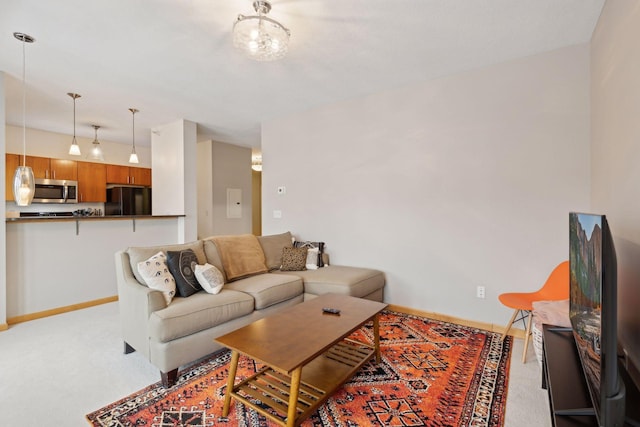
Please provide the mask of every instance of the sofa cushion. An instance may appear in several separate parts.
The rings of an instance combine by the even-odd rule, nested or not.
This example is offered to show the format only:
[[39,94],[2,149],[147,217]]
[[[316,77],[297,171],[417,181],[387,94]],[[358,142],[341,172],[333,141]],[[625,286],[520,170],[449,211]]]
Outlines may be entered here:
[[288,247],[292,247],[292,236],[290,232],[280,234],[263,236],[258,236],[258,240],[264,252],[267,267],[270,271],[279,269],[282,263],[282,258],[283,248]]
[[260,310],[303,294],[303,282],[299,277],[274,273],[266,273],[242,279],[225,285],[225,289],[240,291],[252,296],[255,301],[255,309]]
[[307,254],[308,250],[307,248],[302,248],[287,247],[283,248],[281,271],[301,271],[306,269]]
[[223,289],[218,295],[212,295],[201,291],[187,298],[178,297],[174,298],[172,303],[164,309],[153,312],[149,319],[149,332],[150,338],[159,342],[168,342],[203,330],[208,329],[253,312],[254,308],[254,300],[250,295],[232,290]]
[[178,294],[183,297],[187,297],[197,292],[203,288],[198,282],[195,275],[195,268],[198,264],[198,260],[193,250],[188,249],[181,251],[167,251],[167,264],[171,273],[175,280]]
[[129,254],[130,265],[133,273],[136,278],[142,285],[146,283],[138,271],[137,266],[139,262],[146,260],[160,251],[164,252],[171,251],[179,251],[188,249],[192,249],[198,259],[198,264],[204,264],[206,261],[206,257],[203,248],[202,240],[188,243],[168,245],[148,247],[130,247],[125,251]]
[[221,236],[215,236],[211,238],[215,245],[222,261],[227,280],[231,281],[252,275],[267,272],[264,253],[256,236],[249,234],[241,234],[243,235]]
[[348,295],[358,297],[363,297],[371,293],[384,287],[385,283],[385,277],[383,272],[374,269],[334,265],[325,267],[315,270],[311,270],[292,272],[281,272],[281,274],[294,275],[303,278],[305,293],[317,295],[328,293],[335,293]]

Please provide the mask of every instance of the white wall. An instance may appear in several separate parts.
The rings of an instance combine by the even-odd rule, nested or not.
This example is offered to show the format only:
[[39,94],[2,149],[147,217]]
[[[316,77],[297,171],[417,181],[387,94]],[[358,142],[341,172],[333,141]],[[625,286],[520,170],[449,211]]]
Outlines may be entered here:
[[196,171],[197,137],[196,124],[186,120],[179,120],[168,124],[157,127],[152,133],[152,178],[153,196],[152,211],[153,215],[185,215],[179,222],[178,238],[180,242],[197,240],[197,186]]
[[[0,332],[6,325],[6,250],[6,227],[0,227],[0,271],[4,273],[0,273]],[[5,124],[5,119],[4,76],[4,72],[0,71],[0,155],[4,156],[6,149]],[[6,212],[6,208],[5,203],[0,203],[0,218],[5,218]],[[0,176],[5,176],[6,163],[4,160],[0,166]],[[0,195],[5,201],[5,189],[3,185],[0,191]]]
[[[251,168],[251,149],[234,145],[218,142],[214,142],[212,147],[213,199],[213,235],[220,235],[252,233],[252,208],[251,197],[252,191]],[[227,218],[227,189],[238,189],[242,190],[241,211],[241,218]]]
[[[589,46],[579,45],[363,98],[347,101],[264,123],[262,137],[263,163],[263,234],[291,231],[300,238],[326,241],[333,263],[374,267],[387,273],[386,302],[481,321],[506,324],[510,312],[497,301],[498,294],[508,291],[530,291],[539,288],[555,265],[568,257],[567,228],[569,211],[589,208]],[[476,285],[486,285],[486,300],[475,299]],[[286,195],[276,195],[276,186],[286,186]],[[282,219],[273,219],[273,210],[282,211]]]
[[[613,234],[618,260],[618,300],[619,310],[618,327],[620,342],[634,354],[636,367],[640,368],[640,158],[640,53],[638,42],[640,38],[640,3],[620,0],[607,0],[592,39],[591,49],[592,99],[592,211],[606,215]],[[637,380],[640,385],[640,375]]]
[[[252,232],[252,190],[251,149],[234,145],[209,140],[198,142],[198,169],[198,236],[202,238],[215,235],[243,234]],[[242,191],[241,211],[242,218],[227,218],[227,188],[238,189]]]
[[213,161],[212,157],[213,141],[208,140],[198,142],[197,147],[197,196],[198,228],[198,238],[201,238],[213,235],[213,170],[212,165]]
[[[27,128],[27,138],[26,151],[28,155],[83,161],[94,161],[87,159],[93,139],[80,137],[76,138],[83,154],[82,156],[72,156],[67,153],[72,139],[72,135],[63,134]],[[105,159],[104,163],[125,165],[129,166],[128,161],[132,145],[103,140],[98,133],[98,138],[104,153]],[[22,127],[18,126],[6,125],[6,152],[23,154]],[[142,167],[151,167],[151,152],[150,147],[137,145],[136,149],[140,162],[137,166]]]

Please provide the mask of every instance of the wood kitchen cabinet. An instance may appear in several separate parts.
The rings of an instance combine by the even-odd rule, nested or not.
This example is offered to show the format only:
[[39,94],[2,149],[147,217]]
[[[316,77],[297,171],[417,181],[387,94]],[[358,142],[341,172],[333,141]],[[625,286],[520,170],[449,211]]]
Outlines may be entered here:
[[50,168],[51,174],[50,178],[54,179],[63,180],[77,180],[77,162],[73,160],[57,159],[52,158],[50,161]]
[[26,156],[26,166],[30,166],[33,170],[34,178],[40,178],[42,179],[49,178],[49,174],[50,160],[49,158],[30,156]]
[[151,186],[151,169],[147,168],[133,167],[129,167],[130,175],[132,179],[132,184],[148,186]]
[[22,165],[22,156],[17,154],[5,153],[5,186],[6,190],[5,194],[5,198],[8,202],[14,200],[13,191],[13,178],[16,170],[18,166]]
[[151,186],[151,169],[147,168],[134,167],[115,165],[106,165],[107,171],[107,183],[112,184],[125,184],[134,185]]
[[107,165],[101,163],[87,162],[77,162],[78,202],[84,203],[87,202],[106,202]]
[[70,180],[77,180],[77,162],[73,160],[56,159],[32,156],[26,156],[26,165],[31,167],[34,173],[35,178],[47,179]]

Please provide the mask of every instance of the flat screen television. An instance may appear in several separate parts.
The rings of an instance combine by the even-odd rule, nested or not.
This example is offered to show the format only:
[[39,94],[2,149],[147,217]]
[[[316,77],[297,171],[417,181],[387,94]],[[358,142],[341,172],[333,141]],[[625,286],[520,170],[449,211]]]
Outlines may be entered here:
[[574,337],[599,427],[622,427],[625,420],[625,387],[618,370],[617,345],[617,262],[612,235],[605,216],[579,213],[570,213],[570,316]]

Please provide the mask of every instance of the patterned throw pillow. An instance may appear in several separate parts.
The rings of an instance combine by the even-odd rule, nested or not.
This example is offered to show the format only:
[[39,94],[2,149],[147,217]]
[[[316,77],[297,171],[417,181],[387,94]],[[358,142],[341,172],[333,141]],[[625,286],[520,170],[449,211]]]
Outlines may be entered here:
[[306,248],[284,247],[282,257],[282,265],[280,269],[282,271],[301,271],[306,270],[306,266],[307,254],[308,249]]
[[306,269],[311,270],[315,270],[319,268],[318,266],[318,262],[319,248],[315,247],[317,248],[309,248],[307,254],[306,265]]
[[193,250],[187,249],[188,250],[176,251],[167,251],[167,263],[169,270],[174,277],[175,278],[178,294],[183,297],[187,297],[201,290],[202,288],[198,282],[195,275],[195,266],[198,265],[198,259]]
[[159,252],[148,259],[137,264],[137,268],[139,273],[148,287],[162,292],[167,305],[169,305],[175,295],[176,289],[176,283],[168,268],[166,261],[166,257],[163,252]]
[[212,294],[218,294],[221,290],[224,284],[224,277],[218,268],[210,264],[207,263],[203,265],[195,265],[195,275],[199,283],[206,292]]
[[[325,242],[298,241],[293,242],[293,246],[297,248],[304,247],[311,249],[318,248],[317,254],[317,258],[315,264],[319,267],[324,267],[323,257]],[[310,263],[314,263],[314,261],[310,259]]]

